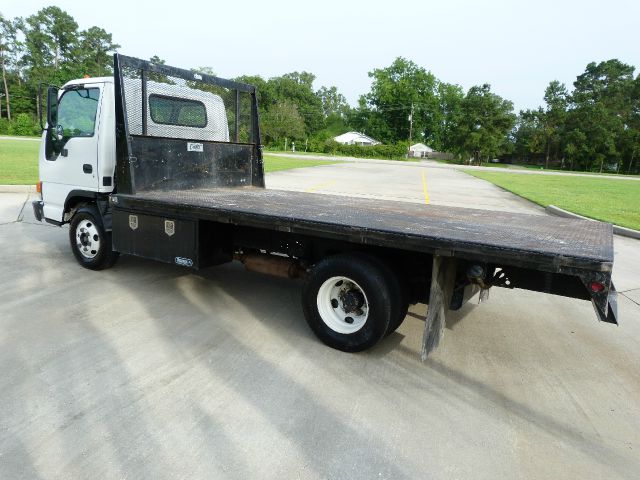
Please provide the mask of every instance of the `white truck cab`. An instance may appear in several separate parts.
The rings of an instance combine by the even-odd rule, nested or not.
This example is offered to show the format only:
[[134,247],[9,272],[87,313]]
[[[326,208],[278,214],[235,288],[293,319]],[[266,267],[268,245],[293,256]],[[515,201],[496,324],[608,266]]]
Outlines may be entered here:
[[48,125],[43,132],[39,155],[40,186],[42,195],[42,217],[51,223],[61,224],[69,220],[64,216],[83,198],[96,198],[98,193],[109,194],[113,189],[113,175],[116,162],[115,155],[115,127],[114,82],[112,77],[99,77],[74,80],[67,83],[59,91],[57,102],[57,111],[48,115],[48,120],[57,113],[57,119],[53,133]]
[[[106,202],[107,196],[115,190],[114,173],[116,165],[116,130],[114,77],[98,77],[72,80],[59,89],[50,88],[47,95],[47,125],[43,132],[39,156],[40,188],[42,199],[33,204],[35,217],[59,226],[69,222],[77,206],[89,202],[95,203]],[[148,81],[146,85],[147,106],[146,111],[148,133],[155,136],[229,142],[229,126],[223,100],[218,94],[186,86]],[[131,118],[139,119],[131,126],[130,135],[141,135],[143,110],[141,103],[131,101],[128,113]],[[129,79],[124,85],[124,93],[127,98],[141,98],[142,84],[140,80]]]

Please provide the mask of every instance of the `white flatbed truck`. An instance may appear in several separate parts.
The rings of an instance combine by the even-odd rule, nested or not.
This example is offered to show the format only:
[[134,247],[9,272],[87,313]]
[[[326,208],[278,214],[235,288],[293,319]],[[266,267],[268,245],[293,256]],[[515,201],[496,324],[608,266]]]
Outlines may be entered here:
[[113,77],[79,79],[47,91],[47,125],[43,132],[39,163],[41,199],[32,203],[36,218],[57,225],[69,224],[70,247],[81,266],[96,270],[110,267],[122,253],[199,269],[235,260],[243,262],[247,268],[274,275],[304,278],[301,309],[311,329],[327,345],[345,351],[359,351],[371,347],[400,326],[411,303],[429,303],[422,353],[424,359],[439,343],[447,311],[457,309],[477,292],[485,297],[490,288],[526,289],[592,301],[599,320],[616,324],[616,292],[611,279],[613,264],[613,236],[610,224],[561,218],[486,211],[265,189],[256,90],[254,86],[115,54]]

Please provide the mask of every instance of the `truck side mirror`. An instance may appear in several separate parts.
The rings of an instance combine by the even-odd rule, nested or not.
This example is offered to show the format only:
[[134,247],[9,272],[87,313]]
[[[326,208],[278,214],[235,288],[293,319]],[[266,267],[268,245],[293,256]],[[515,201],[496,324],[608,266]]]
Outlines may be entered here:
[[51,86],[47,90],[47,122],[49,130],[57,126],[58,114],[58,88]]

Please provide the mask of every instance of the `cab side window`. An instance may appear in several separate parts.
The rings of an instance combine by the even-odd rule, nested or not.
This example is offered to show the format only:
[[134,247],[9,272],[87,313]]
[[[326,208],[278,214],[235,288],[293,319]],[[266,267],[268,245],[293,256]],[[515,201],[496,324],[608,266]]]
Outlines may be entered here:
[[99,96],[99,88],[82,88],[65,91],[59,101],[58,108],[58,123],[62,128],[64,138],[79,137],[90,137],[94,136],[96,118]]
[[199,128],[203,128],[207,126],[207,119],[206,108],[203,102],[195,100],[152,94],[149,98],[150,115],[153,122],[160,124]]

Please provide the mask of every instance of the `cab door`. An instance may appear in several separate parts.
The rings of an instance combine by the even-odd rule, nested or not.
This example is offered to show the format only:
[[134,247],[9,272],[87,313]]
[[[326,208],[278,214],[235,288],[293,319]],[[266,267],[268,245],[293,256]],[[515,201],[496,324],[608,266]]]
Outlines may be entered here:
[[43,154],[40,163],[40,178],[43,183],[44,216],[61,222],[65,202],[69,193],[73,190],[90,191],[98,191],[98,136],[103,84],[88,84],[86,85],[72,85],[63,90],[58,100],[55,126],[50,126],[45,142]]

